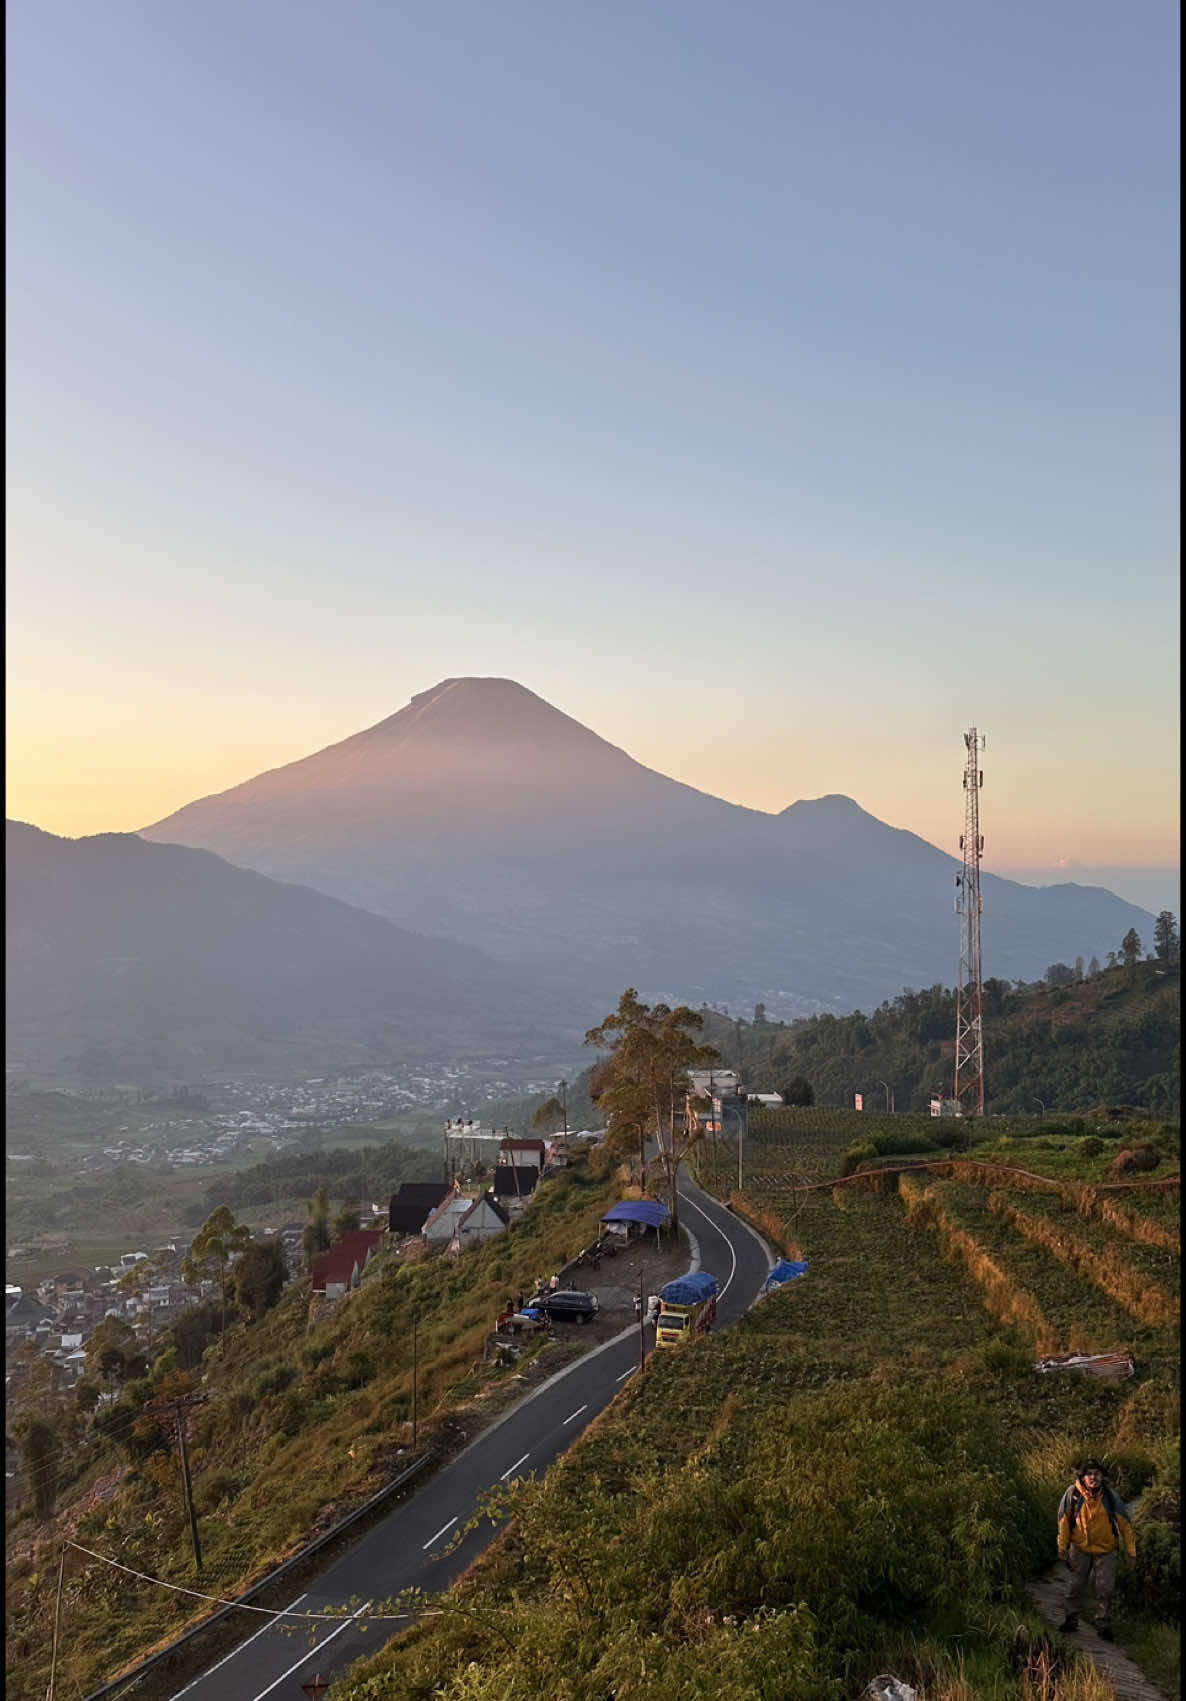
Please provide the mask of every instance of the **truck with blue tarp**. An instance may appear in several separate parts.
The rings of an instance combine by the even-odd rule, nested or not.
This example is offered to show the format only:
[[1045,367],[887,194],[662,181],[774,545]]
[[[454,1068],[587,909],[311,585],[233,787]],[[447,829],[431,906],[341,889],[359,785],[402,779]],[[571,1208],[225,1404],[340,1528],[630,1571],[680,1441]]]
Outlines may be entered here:
[[719,1283],[709,1272],[700,1271],[676,1278],[659,1290],[660,1305],[656,1323],[656,1346],[679,1346],[696,1334],[709,1332],[715,1321]]

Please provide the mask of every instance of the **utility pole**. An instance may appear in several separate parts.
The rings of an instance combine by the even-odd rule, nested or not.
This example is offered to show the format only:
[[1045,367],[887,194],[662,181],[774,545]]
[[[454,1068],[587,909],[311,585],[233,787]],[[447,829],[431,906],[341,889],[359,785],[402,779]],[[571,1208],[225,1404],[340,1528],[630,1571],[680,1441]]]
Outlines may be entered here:
[[956,1033],[953,1096],[958,1105],[965,1102],[968,1113],[983,1116],[985,1097],[983,1037],[983,996],[981,950],[981,927],[982,903],[980,879],[980,859],[985,843],[979,829],[979,791],[983,785],[983,771],[979,766],[979,756],[986,742],[974,725],[963,735],[967,752],[963,782],[965,798],[965,825],[959,843],[963,859],[962,871],[956,875],[956,911],[960,918],[960,950],[956,1016]]
[[188,1457],[184,1413],[179,1405],[176,1412],[177,1429],[181,1462],[183,1487],[187,1507],[195,1564],[195,1571],[200,1576],[202,1569],[202,1560],[196,1513],[193,1503],[191,1478]]
[[197,1517],[193,1502],[186,1429],[189,1413],[196,1405],[204,1403],[207,1396],[188,1387],[189,1379],[187,1373],[179,1373],[173,1388],[166,1387],[157,1399],[144,1408],[146,1415],[165,1420],[172,1419],[175,1423],[179,1450],[182,1486],[190,1529],[196,1572],[200,1577],[202,1570],[202,1560]]
[[559,1084],[561,1092],[562,1102],[563,1124],[563,1132],[566,1150],[567,1149],[568,1131],[567,1102],[567,1083],[566,1079],[562,1079]]
[[51,1656],[51,1667],[46,1701],[54,1701],[61,1600],[63,1590],[66,1549],[65,1543],[61,1549],[54,1613]]
[[645,1302],[646,1298],[644,1273],[640,1268],[639,1285],[639,1370],[642,1371],[645,1367]]

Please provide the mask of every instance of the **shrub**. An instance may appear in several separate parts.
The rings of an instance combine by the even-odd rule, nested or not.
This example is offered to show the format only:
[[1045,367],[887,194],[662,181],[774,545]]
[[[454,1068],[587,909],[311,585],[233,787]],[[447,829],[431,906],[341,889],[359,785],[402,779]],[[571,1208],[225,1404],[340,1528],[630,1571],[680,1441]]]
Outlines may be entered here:
[[1123,1604],[1143,1616],[1158,1616],[1177,1624],[1180,1620],[1180,1536],[1177,1530],[1162,1522],[1150,1521],[1140,1523],[1137,1533],[1137,1556],[1135,1564],[1122,1564],[1116,1593]]
[[965,1152],[971,1149],[973,1142],[971,1134],[955,1122],[948,1120],[936,1132],[935,1139],[939,1147],[961,1152]]
[[840,1178],[854,1174],[861,1164],[877,1156],[876,1147],[869,1141],[854,1144],[842,1155],[838,1171]]
[[1032,1350],[1012,1344],[997,1336],[967,1356],[969,1364],[978,1363],[987,1369],[1015,1381],[1032,1379],[1034,1372],[1034,1359]]
[[1114,1446],[1121,1449],[1134,1445],[1157,1444],[1175,1439],[1180,1431],[1180,1396],[1177,1389],[1155,1381],[1149,1381],[1138,1386],[1124,1404],[1115,1430]]
[[217,1510],[224,1502],[232,1500],[241,1492],[243,1485],[241,1480],[233,1471],[223,1469],[213,1472],[198,1484],[194,1497],[195,1508],[199,1515],[206,1516]]
[[1089,1135],[1082,1139],[1077,1148],[1077,1155],[1084,1158],[1094,1158],[1100,1155],[1105,1149],[1105,1142],[1096,1135]]
[[1111,1166],[1113,1173],[1120,1174],[1150,1171],[1157,1168],[1163,1155],[1155,1146],[1148,1142],[1141,1142],[1130,1146],[1125,1147],[1119,1151]]
[[308,1401],[295,1391],[290,1391],[283,1398],[276,1421],[278,1430],[285,1436],[291,1439],[300,1433],[305,1424]]
[[1132,1446],[1111,1450],[1109,1454],[1110,1476],[1118,1494],[1127,1502],[1131,1502],[1142,1493],[1153,1480],[1157,1472],[1157,1463],[1147,1450],[1139,1446]]
[[285,1362],[280,1362],[264,1368],[253,1383],[252,1392],[255,1400],[259,1401],[273,1394],[280,1393],[294,1381],[297,1373],[294,1366]]
[[908,1155],[920,1153],[932,1153],[938,1150],[935,1141],[925,1136],[907,1133],[901,1134],[886,1133],[874,1135],[869,1143],[877,1155]]

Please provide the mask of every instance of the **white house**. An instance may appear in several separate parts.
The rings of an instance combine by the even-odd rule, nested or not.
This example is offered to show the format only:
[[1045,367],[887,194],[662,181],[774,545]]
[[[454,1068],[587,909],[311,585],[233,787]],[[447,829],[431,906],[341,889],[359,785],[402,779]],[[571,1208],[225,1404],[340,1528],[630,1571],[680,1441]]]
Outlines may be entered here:
[[475,1203],[473,1199],[458,1195],[451,1195],[430,1215],[424,1225],[422,1232],[426,1244],[430,1250],[443,1248],[456,1240],[458,1224],[469,1212]]
[[472,1203],[469,1211],[459,1218],[456,1231],[456,1244],[460,1250],[503,1232],[509,1224],[509,1216],[488,1191]]
[[423,1236],[430,1250],[447,1249],[454,1254],[505,1230],[509,1221],[509,1215],[488,1192],[475,1199],[462,1196],[451,1196],[429,1218],[424,1227]]

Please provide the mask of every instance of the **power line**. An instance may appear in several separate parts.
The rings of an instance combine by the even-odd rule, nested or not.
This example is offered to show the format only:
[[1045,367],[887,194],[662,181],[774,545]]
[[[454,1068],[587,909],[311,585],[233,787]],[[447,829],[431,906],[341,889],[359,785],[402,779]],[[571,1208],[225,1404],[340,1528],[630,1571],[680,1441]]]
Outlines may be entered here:
[[[339,1613],[296,1612],[291,1609],[270,1609],[235,1600],[209,1594],[187,1587],[170,1583],[165,1580],[140,1571],[68,1539],[63,1545],[127,1574],[140,1581],[216,1605],[260,1614],[274,1619],[285,1618],[341,1622],[343,1616]],[[367,1614],[368,1618],[387,1621],[400,1621],[412,1618],[413,1614],[409,1612],[392,1614]]]

